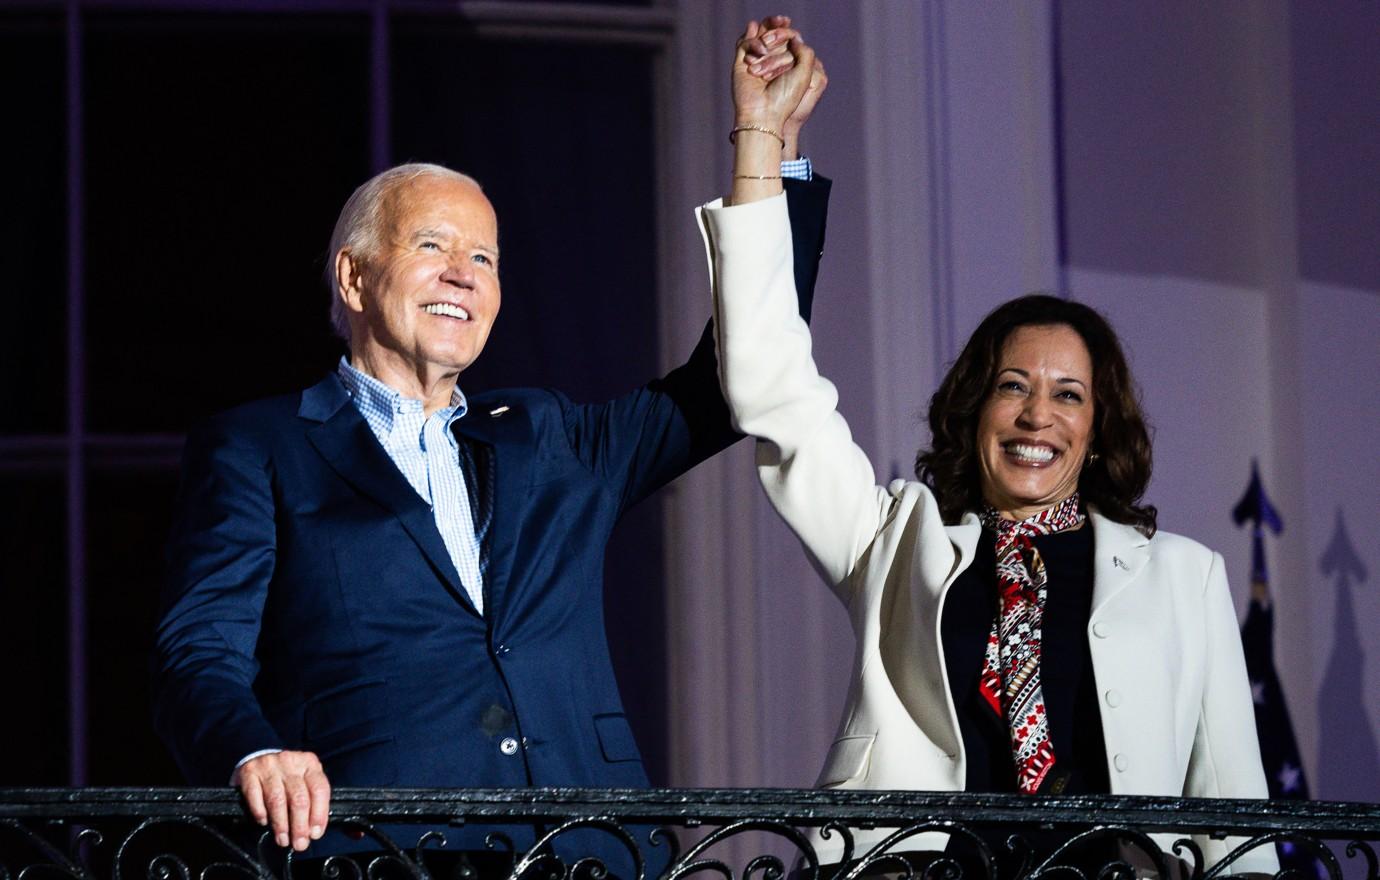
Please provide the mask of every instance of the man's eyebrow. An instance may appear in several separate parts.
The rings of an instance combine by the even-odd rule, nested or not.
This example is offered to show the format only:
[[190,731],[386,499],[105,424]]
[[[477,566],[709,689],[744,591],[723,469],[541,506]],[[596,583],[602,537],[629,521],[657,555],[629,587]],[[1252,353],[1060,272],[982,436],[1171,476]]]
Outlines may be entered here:
[[[452,238],[451,234],[445,228],[428,226],[418,229],[412,233],[409,240],[414,242],[426,239],[443,238]],[[497,247],[480,244],[474,244],[473,248],[486,252],[496,258],[500,255]]]

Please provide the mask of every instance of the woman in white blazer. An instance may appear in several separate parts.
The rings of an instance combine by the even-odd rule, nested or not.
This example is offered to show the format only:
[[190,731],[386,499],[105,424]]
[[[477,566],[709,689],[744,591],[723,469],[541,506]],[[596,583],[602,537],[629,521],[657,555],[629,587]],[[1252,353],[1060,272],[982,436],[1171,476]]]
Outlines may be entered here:
[[[698,212],[713,279],[722,386],[739,430],[757,437],[757,466],[767,495],[848,610],[858,647],[847,705],[818,783],[831,788],[1013,791],[1253,798],[1267,797],[1238,628],[1221,556],[1189,539],[1155,529],[1155,508],[1139,504],[1150,473],[1150,444],[1124,357],[1110,327],[1093,309],[1053,297],[1025,297],[998,308],[978,329],[931,402],[934,447],[918,456],[916,481],[896,480],[882,487],[837,409],[837,390],[815,369],[809,330],[794,305],[790,232],[773,139],[804,92],[815,62],[807,46],[794,41],[795,69],[767,84],[752,75],[740,46],[734,71],[736,149],[733,192]],[[1260,847],[1233,863],[1233,872],[1277,870],[1272,847]],[[1238,841],[1198,838],[1208,864],[1221,860]],[[836,837],[818,841],[822,860],[839,859]],[[861,833],[859,853],[887,832]],[[919,838],[910,848],[942,848],[942,840]]]

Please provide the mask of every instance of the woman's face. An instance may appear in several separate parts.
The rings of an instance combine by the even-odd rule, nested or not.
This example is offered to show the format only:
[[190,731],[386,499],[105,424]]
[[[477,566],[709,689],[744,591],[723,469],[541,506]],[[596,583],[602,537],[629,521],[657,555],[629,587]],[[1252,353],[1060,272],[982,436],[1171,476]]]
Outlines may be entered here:
[[1093,367],[1090,354],[1080,335],[1066,324],[1021,326],[1008,336],[999,357],[995,379],[981,410],[977,431],[977,441],[981,486],[985,500],[1007,519],[1022,520],[1063,500],[1076,491],[1091,440],[1094,422]]

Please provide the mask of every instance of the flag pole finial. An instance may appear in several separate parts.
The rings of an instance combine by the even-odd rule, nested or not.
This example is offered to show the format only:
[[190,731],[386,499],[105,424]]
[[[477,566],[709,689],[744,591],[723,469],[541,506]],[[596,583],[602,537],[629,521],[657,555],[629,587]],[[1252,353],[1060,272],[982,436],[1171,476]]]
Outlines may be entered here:
[[1268,600],[1268,578],[1264,548],[1264,533],[1267,528],[1276,535],[1284,529],[1282,520],[1266,494],[1259,475],[1258,462],[1253,458],[1250,479],[1244,494],[1232,511],[1232,518],[1238,527],[1250,523],[1252,531],[1252,597],[1264,602]]

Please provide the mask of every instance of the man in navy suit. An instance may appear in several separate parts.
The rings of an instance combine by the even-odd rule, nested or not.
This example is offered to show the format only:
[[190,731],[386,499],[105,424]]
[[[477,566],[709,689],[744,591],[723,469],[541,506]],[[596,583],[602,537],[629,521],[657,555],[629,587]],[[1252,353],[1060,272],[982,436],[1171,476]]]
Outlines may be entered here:
[[[707,329],[686,364],[620,398],[596,405],[577,404],[555,391],[528,389],[462,394],[457,378],[481,353],[500,304],[498,229],[495,211],[474,180],[439,166],[411,165],[388,170],[357,190],[343,210],[332,241],[334,318],[350,347],[335,372],[302,393],[255,402],[215,417],[189,436],[157,644],[154,723],[192,783],[238,785],[254,818],[271,827],[279,844],[303,851],[326,827],[331,783],[367,786],[645,786],[648,782],[621,704],[605,640],[601,578],[606,542],[619,517],[636,502],[737,438],[720,394],[712,335]],[[819,178],[789,187],[802,310],[808,307],[822,244],[829,182]],[[811,97],[793,121],[798,129],[814,103]]]

